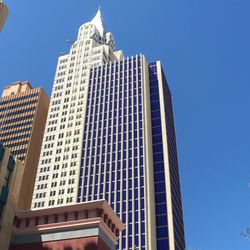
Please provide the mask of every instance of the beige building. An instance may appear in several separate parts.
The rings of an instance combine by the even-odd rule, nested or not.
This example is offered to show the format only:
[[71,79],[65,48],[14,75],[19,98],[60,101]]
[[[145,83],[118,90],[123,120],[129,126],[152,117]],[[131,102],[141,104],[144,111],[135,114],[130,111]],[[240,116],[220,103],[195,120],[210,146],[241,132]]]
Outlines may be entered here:
[[42,141],[47,115],[49,103],[49,99],[48,97],[42,88],[32,88],[29,82],[15,82],[9,86],[5,87],[0,102],[0,142],[11,150],[12,154],[22,161],[24,165],[24,176],[21,187],[20,194],[20,198],[18,204],[18,209],[29,209],[30,207],[34,184],[36,176],[37,168]]
[[19,160],[11,154],[9,149],[5,147],[0,142],[0,193],[1,191],[0,198],[0,250],[7,250],[9,247],[9,243],[11,238],[12,226],[16,208],[17,208],[18,199],[20,191],[21,185],[22,180],[24,172],[24,167],[21,161]]
[[8,15],[8,9],[6,4],[1,0],[0,1],[0,33],[2,29],[6,19]]

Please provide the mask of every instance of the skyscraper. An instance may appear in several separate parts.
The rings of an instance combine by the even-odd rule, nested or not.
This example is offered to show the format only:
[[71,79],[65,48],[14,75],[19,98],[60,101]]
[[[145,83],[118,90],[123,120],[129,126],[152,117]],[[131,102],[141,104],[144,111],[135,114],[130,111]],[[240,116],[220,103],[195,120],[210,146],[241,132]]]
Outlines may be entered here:
[[0,102],[0,142],[11,150],[12,154],[22,161],[24,165],[24,178],[23,178],[20,192],[22,195],[18,203],[18,209],[28,209],[30,208],[36,173],[45,125],[49,103],[49,99],[48,97],[42,88],[32,88],[29,82],[15,82],[10,85],[5,87]]
[[185,249],[182,208],[175,134],[171,95],[160,62],[148,63],[143,55],[136,56],[129,58],[124,58],[122,52],[114,52],[115,44],[111,33],[107,33],[99,9],[93,20],[80,27],[77,40],[72,43],[70,53],[59,58],[43,143],[32,204],[33,209],[44,208],[100,199],[106,199],[126,226],[119,241],[119,249],[162,249],[181,250]]
[[79,29],[77,41],[72,42],[70,53],[59,57],[52,93],[46,126],[40,158],[35,189],[33,199],[32,208],[37,208],[68,204],[77,202],[77,195],[82,151],[83,125],[85,115],[86,103],[86,94],[89,84],[89,68],[100,65],[119,60],[123,58],[121,50],[114,52],[115,43],[112,34],[106,31],[103,22],[100,10],[99,9],[96,15],[91,22],[82,25]]
[[8,15],[8,9],[6,4],[1,0],[0,1],[0,33],[2,29],[6,19]]

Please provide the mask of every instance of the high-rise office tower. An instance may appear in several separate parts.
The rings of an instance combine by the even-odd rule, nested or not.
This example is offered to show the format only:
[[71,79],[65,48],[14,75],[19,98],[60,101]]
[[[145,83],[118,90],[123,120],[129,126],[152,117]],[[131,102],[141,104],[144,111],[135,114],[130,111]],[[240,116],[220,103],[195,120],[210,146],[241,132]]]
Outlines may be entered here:
[[29,209],[31,204],[32,197],[40,152],[49,104],[49,99],[48,97],[42,88],[32,88],[29,82],[15,82],[9,86],[5,87],[0,102],[0,141],[4,146],[8,147],[14,156],[23,161],[24,167],[24,178],[23,178],[20,192],[22,195],[18,203],[18,209]]
[[160,62],[148,63],[143,55],[128,58],[124,58],[122,52],[114,52],[114,41],[111,34],[106,32],[99,9],[93,20],[80,27],[77,41],[73,42],[70,53],[59,58],[43,143],[32,204],[33,209],[45,208],[101,199],[106,199],[126,226],[119,240],[119,249],[162,249],[181,250],[185,248],[181,199],[174,123],[171,96]]
[[8,15],[8,9],[6,4],[1,0],[0,1],[0,33],[2,29]]

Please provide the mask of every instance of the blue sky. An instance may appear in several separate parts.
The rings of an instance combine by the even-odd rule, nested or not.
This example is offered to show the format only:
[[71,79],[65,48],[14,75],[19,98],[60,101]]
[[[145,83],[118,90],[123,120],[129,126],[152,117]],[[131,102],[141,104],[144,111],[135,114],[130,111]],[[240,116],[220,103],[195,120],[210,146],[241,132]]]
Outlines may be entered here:
[[0,35],[0,90],[10,82],[28,80],[36,87],[43,86],[50,95],[57,59],[61,52],[68,52],[69,46],[65,41],[76,38],[78,26],[94,17],[99,4],[102,10],[107,29],[113,33],[118,49],[122,49],[127,56],[144,53],[149,61],[162,60],[173,96],[183,199],[186,243],[189,250],[243,250],[250,249],[250,241],[240,238],[240,233],[250,225],[250,112],[246,110],[250,107],[250,34],[249,30],[250,16],[250,0],[182,0],[178,1],[168,0],[133,0],[119,1],[45,0],[41,1],[27,0],[20,1],[6,0],[10,13],[3,31]]

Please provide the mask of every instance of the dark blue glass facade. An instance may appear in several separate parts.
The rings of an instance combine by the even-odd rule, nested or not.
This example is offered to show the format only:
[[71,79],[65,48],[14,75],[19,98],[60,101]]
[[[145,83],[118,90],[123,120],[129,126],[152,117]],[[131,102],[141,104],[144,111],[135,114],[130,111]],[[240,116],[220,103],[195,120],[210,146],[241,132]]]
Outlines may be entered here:
[[[165,250],[169,249],[168,226],[167,207],[172,205],[174,236],[175,250],[181,250],[185,249],[184,231],[183,220],[181,197],[180,189],[179,172],[176,141],[175,132],[173,112],[172,101],[171,94],[163,71],[160,67],[161,72],[157,68],[157,62],[149,64],[150,93],[151,105],[152,131],[153,153],[154,183],[155,187],[155,201],[156,221],[157,243],[157,250]],[[171,204],[167,204],[166,197],[167,197],[166,188],[165,171],[169,171],[171,190]],[[165,133],[167,138],[167,143],[168,159],[164,159],[162,137],[163,133]],[[159,88],[162,88],[163,98],[163,106],[161,106],[159,96],[160,98]],[[163,107],[165,120],[163,122],[160,111]],[[162,131],[162,123],[165,123],[166,127],[166,131]],[[168,160],[169,169],[165,169],[167,166],[163,163]],[[162,82],[159,83],[159,77],[160,72],[162,77]]]
[[164,99],[165,121],[167,129],[166,133],[167,133],[168,154],[169,168],[171,188],[172,207],[173,219],[174,234],[175,242],[175,249],[180,250],[185,249],[184,228],[183,222],[182,203],[180,185],[179,170],[178,161],[176,140],[174,122],[173,110],[171,94],[163,71],[161,68],[161,72],[163,80],[163,86],[162,84],[163,90]]
[[100,199],[106,199],[125,225],[126,229],[122,233],[118,249],[131,249],[137,246],[141,249],[146,249],[145,200],[145,179],[143,125],[143,114],[142,81],[141,58],[135,57],[119,62],[92,69],[90,73],[90,80],[87,99],[87,105],[84,128],[82,159],[80,173],[78,197],[78,202]]
[[155,190],[155,200],[156,222],[157,246],[157,250],[169,250],[168,233],[168,227],[167,208],[165,178],[165,171],[163,154],[162,131],[160,110],[159,89],[156,63],[150,63],[149,66],[150,92],[151,108],[152,129],[153,157],[154,180]]
[[[126,229],[122,232],[117,249],[148,249],[147,242],[147,231],[145,194],[147,189],[149,193],[150,187],[145,187],[145,171],[151,172],[151,166],[145,165],[151,157],[147,157],[145,139],[148,131],[146,127],[151,123],[152,131],[152,142],[153,176],[155,205],[156,238],[157,250],[169,250],[168,206],[172,206],[174,229],[174,240],[177,250],[185,249],[182,216],[182,211],[177,157],[171,96],[163,72],[159,72],[159,68],[156,63],[144,64],[143,58],[140,56],[90,69],[90,79],[87,93],[82,152],[78,194],[78,202],[83,202],[101,199],[106,199],[125,225]],[[171,187],[171,196],[172,204],[167,204],[166,171],[169,172]],[[145,120],[147,111],[145,102],[150,101],[151,121]],[[146,92],[144,88],[149,83],[150,100],[145,100]],[[141,69],[148,66],[149,81],[143,82],[143,74],[147,73],[147,68]],[[163,145],[163,136],[166,136],[168,145]],[[164,150],[168,150],[168,159],[164,159]],[[163,93],[164,104],[160,102],[160,93]],[[163,131],[162,126],[164,122],[168,131]],[[163,76],[163,80],[159,83],[159,73]],[[165,115],[161,116],[163,108]]]

